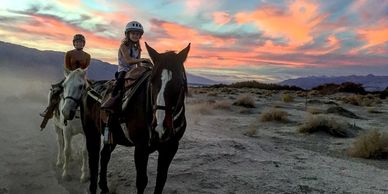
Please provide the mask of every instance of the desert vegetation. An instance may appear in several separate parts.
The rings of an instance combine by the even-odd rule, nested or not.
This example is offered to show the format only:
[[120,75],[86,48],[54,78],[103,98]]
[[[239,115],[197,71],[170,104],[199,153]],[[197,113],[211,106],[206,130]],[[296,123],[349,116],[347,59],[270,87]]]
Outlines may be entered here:
[[354,157],[357,157],[369,159],[384,159],[388,158],[388,133],[384,132],[384,133],[380,132],[376,129],[374,129],[364,133],[357,137],[353,143],[351,148],[349,150],[349,154]]
[[255,101],[251,95],[247,94],[242,94],[244,95],[240,95],[233,104],[233,105],[240,106],[248,108],[255,108]]
[[306,119],[305,123],[298,128],[298,131],[302,133],[313,133],[317,132],[322,131],[334,136],[339,137],[349,137],[349,135],[347,129],[348,126],[344,123],[337,121],[335,118],[322,115],[318,115],[320,116],[310,116]]
[[288,117],[288,113],[279,109],[275,108],[273,108],[263,112],[260,116],[260,120],[263,122],[269,122],[273,121],[282,122],[287,122],[289,121]]

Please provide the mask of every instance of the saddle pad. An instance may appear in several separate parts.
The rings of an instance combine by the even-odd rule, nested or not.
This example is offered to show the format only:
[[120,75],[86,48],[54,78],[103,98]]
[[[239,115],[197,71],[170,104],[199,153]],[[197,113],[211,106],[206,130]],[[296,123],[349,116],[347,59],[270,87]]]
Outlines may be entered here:
[[131,86],[133,87],[127,88],[126,89],[122,99],[122,110],[125,110],[127,107],[129,102],[133,95],[144,81],[145,81],[150,77],[151,73],[151,71],[146,69],[146,71],[144,71],[142,75],[139,79],[134,82],[134,85]]
[[134,83],[143,76],[144,73],[149,69],[143,66],[139,66],[137,67],[132,69],[126,73],[125,77],[125,81],[124,85],[125,91],[127,88],[131,88]]

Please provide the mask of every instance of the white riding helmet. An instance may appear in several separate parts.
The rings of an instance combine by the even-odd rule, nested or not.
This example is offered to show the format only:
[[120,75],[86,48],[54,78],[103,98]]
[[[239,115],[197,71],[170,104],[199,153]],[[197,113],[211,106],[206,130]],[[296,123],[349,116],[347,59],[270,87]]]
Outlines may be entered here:
[[125,28],[125,34],[131,31],[137,31],[141,33],[142,35],[144,32],[143,27],[139,22],[135,21],[132,21],[128,23]]

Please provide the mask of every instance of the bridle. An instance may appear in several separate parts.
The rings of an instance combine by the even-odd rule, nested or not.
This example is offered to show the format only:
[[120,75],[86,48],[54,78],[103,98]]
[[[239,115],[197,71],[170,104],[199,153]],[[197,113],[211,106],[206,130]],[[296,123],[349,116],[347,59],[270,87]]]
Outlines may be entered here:
[[[148,93],[147,98],[147,102],[150,103],[149,108],[153,107],[152,108],[152,118],[151,122],[147,122],[151,125],[149,125],[150,134],[152,134],[152,131],[155,129],[157,120],[156,119],[156,111],[159,110],[164,110],[165,112],[165,117],[163,123],[163,124],[166,128],[166,132],[168,132],[164,134],[170,133],[166,140],[165,138],[163,141],[166,141],[171,138],[175,136],[176,132],[180,129],[181,126],[183,126],[183,123],[179,123],[177,128],[174,124],[174,122],[179,118],[181,114],[184,109],[184,102],[187,85],[186,78],[185,76],[182,80],[181,79],[179,92],[178,99],[174,106],[159,105],[154,102],[153,93],[152,94],[153,88],[153,86],[151,82],[152,78],[149,79],[147,87]],[[185,123],[185,120],[180,121]]]
[[68,96],[63,96],[62,99],[64,100],[69,99],[75,102],[76,103],[76,107],[78,107],[80,105],[83,94],[84,96],[85,90],[85,86],[83,86],[81,90],[81,94],[79,99],[76,98],[70,95]]

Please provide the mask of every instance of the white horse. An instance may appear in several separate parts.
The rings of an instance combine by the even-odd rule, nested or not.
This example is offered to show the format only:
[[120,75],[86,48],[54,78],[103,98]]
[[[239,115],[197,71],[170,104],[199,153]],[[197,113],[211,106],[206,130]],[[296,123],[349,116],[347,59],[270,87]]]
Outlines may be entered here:
[[72,137],[78,134],[82,134],[82,162],[80,182],[86,182],[88,179],[88,155],[86,147],[86,141],[83,130],[81,120],[79,114],[77,119],[76,116],[79,105],[79,101],[85,88],[86,82],[86,72],[81,69],[76,69],[68,74],[65,79],[62,85],[63,87],[63,92],[60,97],[61,98],[59,104],[58,108],[55,112],[53,120],[57,135],[58,144],[57,167],[63,165],[63,169],[62,178],[69,181],[68,169],[71,156],[71,143]]

